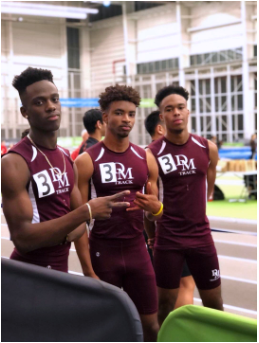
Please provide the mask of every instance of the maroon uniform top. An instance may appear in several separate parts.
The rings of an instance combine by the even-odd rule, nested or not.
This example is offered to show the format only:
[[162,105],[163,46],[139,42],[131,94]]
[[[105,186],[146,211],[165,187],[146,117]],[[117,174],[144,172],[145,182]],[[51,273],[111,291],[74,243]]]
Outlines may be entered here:
[[[58,218],[70,212],[70,195],[74,185],[74,180],[73,163],[69,155],[69,151],[58,146],[54,149],[49,149],[39,146],[40,149],[45,153],[55,170],[63,173],[64,169],[63,154],[66,165],[66,173],[59,179],[54,170],[50,167],[45,158],[32,144],[26,136],[7,153],[17,153],[23,157],[27,164],[31,174],[27,187],[28,193],[32,204],[33,212],[33,216],[32,223],[38,223]],[[42,248],[26,253],[21,253],[15,248],[10,258],[47,267],[54,269],[64,271],[68,271],[68,257],[70,244]]]
[[[131,194],[117,201],[126,201],[131,203],[131,206],[134,206],[133,200],[137,191],[142,192],[145,184],[148,178],[148,170],[145,150],[131,143],[125,152],[119,153],[109,150],[102,141],[87,150],[93,162],[94,170],[91,180],[91,198],[107,196],[126,190],[130,190]],[[94,225],[90,228],[91,232],[90,237],[94,238],[111,239],[128,239],[143,235],[143,211],[139,210],[127,212],[125,208],[114,208],[110,219],[103,221],[94,220]]]
[[155,246],[160,249],[165,249],[187,247],[197,247],[206,245],[212,241],[208,219],[206,215],[207,191],[207,172],[209,164],[209,149],[207,140],[196,135],[190,134],[187,142],[182,145],[175,145],[169,141],[164,137],[151,143],[149,147],[158,162],[159,170],[159,196],[164,205],[164,210],[163,215],[157,223],[156,238]]

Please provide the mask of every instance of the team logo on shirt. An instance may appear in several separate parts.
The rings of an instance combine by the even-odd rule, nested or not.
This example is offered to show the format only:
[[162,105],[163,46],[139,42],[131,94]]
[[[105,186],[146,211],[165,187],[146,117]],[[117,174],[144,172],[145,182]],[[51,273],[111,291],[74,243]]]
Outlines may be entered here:
[[220,271],[217,269],[213,269],[215,270],[211,270],[212,274],[212,277],[214,278],[210,279],[211,282],[214,281],[218,280],[220,277]]
[[[36,183],[38,190],[38,194],[39,198],[45,197],[55,193],[58,194],[69,192],[69,185],[70,187],[69,181],[67,176],[67,172],[63,173],[61,172],[59,168],[55,167],[55,168],[50,168],[51,176],[49,174],[47,170],[43,170],[33,175],[33,178]],[[58,188],[55,192],[54,184],[53,186],[54,181],[58,183]],[[59,173],[57,174],[55,173],[54,169]],[[51,179],[52,176],[52,181]]]
[[115,162],[111,162],[109,163],[105,163],[99,164],[102,183],[115,183],[116,185],[131,184],[133,183],[132,168],[127,168],[127,170],[123,164],[118,162],[114,163]]
[[158,160],[163,171],[165,175],[174,171],[179,170],[179,174],[181,175],[185,175],[194,174],[196,173],[195,169],[196,169],[194,162],[194,158],[193,158],[189,160],[186,156],[182,154],[176,155],[174,157],[169,153],[158,158]]

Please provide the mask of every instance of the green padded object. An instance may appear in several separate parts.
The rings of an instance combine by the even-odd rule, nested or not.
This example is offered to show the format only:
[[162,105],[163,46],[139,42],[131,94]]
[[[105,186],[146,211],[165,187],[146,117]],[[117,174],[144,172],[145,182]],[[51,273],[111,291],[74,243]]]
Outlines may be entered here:
[[257,320],[212,309],[200,306],[190,305],[186,305],[171,312],[164,321],[158,334],[158,342],[257,342]]

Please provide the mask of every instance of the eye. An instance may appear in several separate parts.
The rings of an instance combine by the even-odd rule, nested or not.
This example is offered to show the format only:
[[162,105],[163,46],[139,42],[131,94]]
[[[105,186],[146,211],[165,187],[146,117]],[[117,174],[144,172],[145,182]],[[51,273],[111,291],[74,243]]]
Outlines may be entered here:
[[38,100],[35,102],[36,106],[40,106],[44,103],[43,102],[42,100]]
[[135,113],[129,113],[130,118],[131,117],[135,117]]
[[59,102],[59,97],[55,97],[54,99],[53,97],[53,101],[56,103]]

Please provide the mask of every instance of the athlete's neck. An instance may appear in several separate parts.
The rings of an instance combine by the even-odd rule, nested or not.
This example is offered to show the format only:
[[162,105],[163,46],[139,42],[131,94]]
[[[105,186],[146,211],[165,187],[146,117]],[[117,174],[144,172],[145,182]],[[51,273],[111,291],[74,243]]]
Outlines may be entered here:
[[188,141],[189,137],[189,132],[186,130],[181,131],[183,132],[178,133],[174,131],[171,131],[167,130],[165,136],[166,139],[173,143],[177,145],[182,145],[186,143]]
[[103,142],[108,149],[113,151],[116,152],[123,152],[127,150],[129,146],[130,142],[129,141],[129,137],[124,137],[120,138],[116,137],[111,134],[108,133],[108,129],[105,136]]
[[31,127],[29,134],[29,135],[33,141],[36,145],[39,145],[48,149],[55,149],[57,145],[57,131],[47,132],[43,132],[38,130],[34,128],[32,129]]

